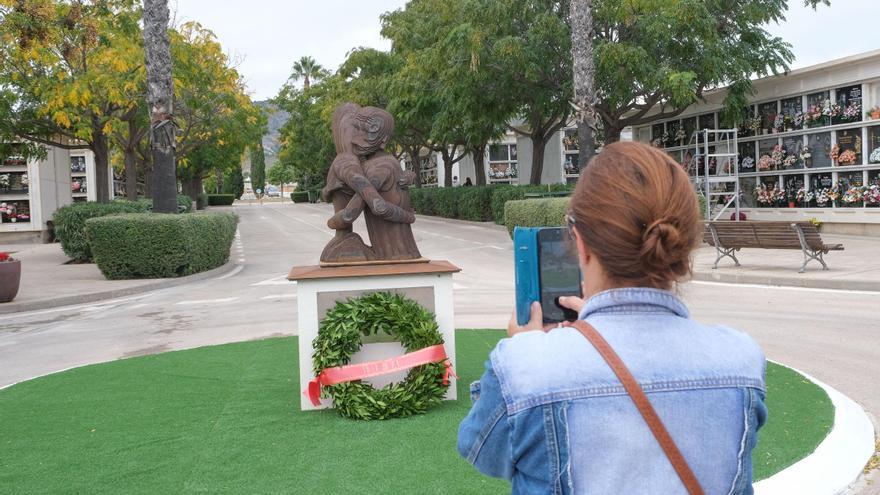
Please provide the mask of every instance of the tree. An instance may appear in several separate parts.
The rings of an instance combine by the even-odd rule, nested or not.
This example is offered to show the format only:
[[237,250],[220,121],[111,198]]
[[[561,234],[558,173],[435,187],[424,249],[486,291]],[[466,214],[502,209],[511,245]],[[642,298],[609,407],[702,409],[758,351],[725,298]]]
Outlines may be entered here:
[[166,0],[144,0],[144,38],[147,79],[147,100],[149,105],[151,126],[150,135],[153,161],[153,211],[159,213],[177,213],[177,180],[175,164],[176,132],[176,125],[172,118],[174,93],[168,24],[169,12]]
[[[725,102],[724,116],[728,126],[737,120],[751,90],[751,78],[784,72],[793,58],[789,44],[764,30],[765,25],[783,19],[788,6],[787,0],[745,0],[733,2],[681,2],[677,0],[635,0],[622,3],[615,0],[593,0],[594,54],[598,103],[595,108],[602,120],[606,143],[617,141],[625,127],[677,116],[706,92],[724,86],[730,87]],[[805,5],[829,4],[828,0],[805,0]]]
[[0,87],[4,88],[9,115],[0,122],[0,135],[15,136],[38,143],[69,149],[89,148],[95,155],[96,182],[94,186],[99,201],[107,201],[110,195],[108,130],[117,113],[130,108],[136,85],[131,81],[142,68],[142,59],[136,43],[140,13],[131,0],[95,0],[70,2],[51,1],[35,2],[3,1],[0,5]]
[[572,81],[571,70],[570,31],[567,19],[569,14],[567,1],[533,0],[477,0],[465,3],[462,19],[469,25],[472,42],[470,64],[486,71],[495,87],[503,108],[512,108],[523,123],[506,126],[511,130],[530,139],[532,148],[530,183],[540,183],[543,172],[544,154],[547,143],[567,122],[572,110],[571,103]]
[[597,102],[595,86],[595,68],[593,50],[593,37],[592,0],[570,0],[571,46],[573,65],[573,86],[575,114],[575,120],[578,130],[579,153],[578,158],[578,166],[582,171],[595,153],[595,136],[597,132],[597,117],[595,106]]
[[265,155],[261,140],[252,144],[249,149],[251,162],[251,182],[255,192],[259,189],[261,192],[265,192],[266,179],[265,162]]
[[320,80],[328,75],[327,71],[310,56],[302,56],[299,61],[294,62],[291,74],[288,80],[295,82],[301,80],[303,81],[303,90],[308,90],[312,80]]

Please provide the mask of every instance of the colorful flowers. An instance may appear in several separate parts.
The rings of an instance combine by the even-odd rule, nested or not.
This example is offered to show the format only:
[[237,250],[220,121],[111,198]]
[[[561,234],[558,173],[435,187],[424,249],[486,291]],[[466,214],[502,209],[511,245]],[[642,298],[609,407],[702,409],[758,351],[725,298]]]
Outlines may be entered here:
[[799,155],[801,160],[804,161],[811,158],[811,151],[810,147],[806,146],[804,146],[801,150]]
[[870,153],[869,158],[869,163],[880,163],[880,147],[877,147]]
[[788,169],[796,165],[798,158],[794,154],[790,154],[785,157],[783,161],[783,168]]
[[843,166],[844,165],[851,165],[856,163],[857,157],[856,153],[852,150],[845,150],[841,153],[840,153],[837,159],[839,165]]
[[807,190],[803,187],[802,187],[797,190],[796,197],[797,202],[808,203],[813,200],[815,194],[811,191]]
[[759,171],[766,171],[771,170],[774,166],[774,162],[770,156],[765,154],[759,158],[757,166]]
[[870,109],[865,113],[865,117],[869,119],[875,120],[880,119],[880,105],[876,105]]
[[784,122],[784,118],[782,114],[777,114],[774,119],[772,125],[773,130],[778,131],[782,131],[783,129]]
[[871,186],[865,188],[863,195],[864,200],[866,204],[873,205],[880,205],[880,185],[876,184],[872,184]]
[[676,133],[676,137],[675,139],[683,144],[684,141],[687,140],[687,135],[686,131],[682,128],[680,128]]
[[833,163],[837,164],[839,158],[840,150],[839,145],[835,144],[832,148],[829,154],[829,156]]
[[858,186],[853,186],[848,189],[842,195],[841,199],[844,204],[852,205],[861,202],[863,197],[863,188]]
[[10,262],[15,261],[8,252],[0,252],[0,262]]
[[817,190],[814,194],[814,198],[816,202],[817,206],[825,206],[831,199],[829,196],[830,189],[824,188]]
[[[746,156],[741,162],[741,166],[740,164],[741,169],[749,170],[755,167],[755,162],[753,158],[749,156]],[[880,150],[880,148],[877,149]]]
[[845,122],[848,122],[860,120],[861,116],[861,107],[860,103],[856,102],[852,102],[843,108],[842,112],[840,112],[840,119]]

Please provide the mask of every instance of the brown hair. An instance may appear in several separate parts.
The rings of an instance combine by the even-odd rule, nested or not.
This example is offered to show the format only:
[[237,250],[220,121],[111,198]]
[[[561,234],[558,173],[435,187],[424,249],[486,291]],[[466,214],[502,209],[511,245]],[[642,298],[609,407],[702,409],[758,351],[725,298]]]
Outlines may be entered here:
[[577,183],[570,205],[576,228],[581,238],[600,262],[608,276],[616,283],[667,289],[677,280],[690,273],[690,253],[697,244],[701,233],[698,206],[694,191],[686,174],[670,156],[659,150],[643,144],[631,142],[618,142],[606,146],[601,153],[592,159]]

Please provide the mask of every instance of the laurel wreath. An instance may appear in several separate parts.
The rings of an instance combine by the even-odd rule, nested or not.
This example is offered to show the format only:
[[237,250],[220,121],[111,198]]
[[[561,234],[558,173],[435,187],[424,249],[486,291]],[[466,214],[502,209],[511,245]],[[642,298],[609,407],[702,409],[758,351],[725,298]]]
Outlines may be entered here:
[[[433,314],[414,301],[401,295],[387,292],[376,292],[338,302],[329,310],[320,324],[318,334],[313,343],[313,366],[316,377],[324,369],[348,364],[351,358],[362,346],[362,337],[382,332],[396,339],[409,352],[444,343]],[[441,402],[448,386],[443,384],[444,364],[439,362],[411,368],[403,381],[390,384],[380,389],[360,380],[323,387],[322,397],[332,397],[335,410],[344,417],[365,420],[377,420],[395,418],[425,413],[427,409]]]

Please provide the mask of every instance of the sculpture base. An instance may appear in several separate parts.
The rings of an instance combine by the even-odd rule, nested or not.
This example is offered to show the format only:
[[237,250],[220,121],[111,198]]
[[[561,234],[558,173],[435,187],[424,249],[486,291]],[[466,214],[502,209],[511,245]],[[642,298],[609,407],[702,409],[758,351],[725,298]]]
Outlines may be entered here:
[[390,260],[354,261],[348,262],[329,262],[321,261],[319,264],[320,267],[332,267],[355,266],[377,265],[390,264],[424,263],[430,262],[430,260],[426,258],[415,258],[417,259]]
[[[297,282],[297,289],[300,381],[297,392],[300,396],[302,411],[332,407],[331,399],[322,399],[320,406],[314,406],[306,396],[300,395],[308,388],[308,382],[314,378],[312,365],[313,341],[317,334],[320,322],[337,301],[359,296],[369,292],[386,291],[402,294],[414,300],[435,314],[439,330],[443,336],[445,352],[454,366],[456,366],[452,274],[461,270],[447,261],[433,261],[422,259],[396,263],[368,263],[356,265],[293,267],[287,279]],[[359,363],[402,355],[406,352],[399,343],[387,338],[364,338],[362,347],[352,358],[351,363]],[[366,380],[376,388],[402,380],[406,371],[381,376]],[[453,381],[444,397],[448,400],[456,400],[456,385]]]

